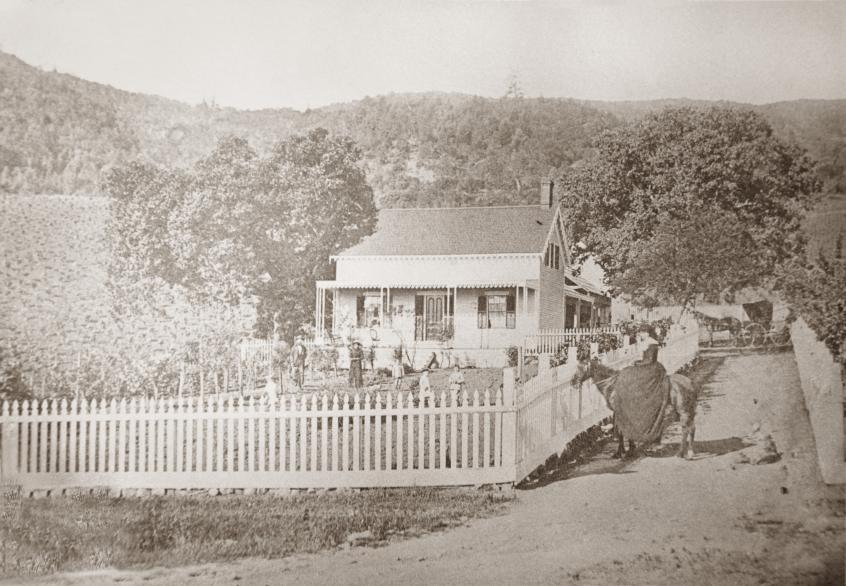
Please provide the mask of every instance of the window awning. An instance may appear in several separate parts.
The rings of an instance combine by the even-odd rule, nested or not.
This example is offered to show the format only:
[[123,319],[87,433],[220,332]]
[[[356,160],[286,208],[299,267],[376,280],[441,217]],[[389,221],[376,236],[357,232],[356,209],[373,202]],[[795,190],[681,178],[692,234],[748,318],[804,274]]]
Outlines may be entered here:
[[472,289],[482,289],[498,287],[524,287],[535,290],[538,288],[538,279],[520,280],[500,280],[493,279],[484,281],[439,282],[425,281],[411,282],[385,282],[363,281],[338,281],[332,280],[316,281],[317,289],[378,289],[382,288],[401,289],[445,289],[449,288]]

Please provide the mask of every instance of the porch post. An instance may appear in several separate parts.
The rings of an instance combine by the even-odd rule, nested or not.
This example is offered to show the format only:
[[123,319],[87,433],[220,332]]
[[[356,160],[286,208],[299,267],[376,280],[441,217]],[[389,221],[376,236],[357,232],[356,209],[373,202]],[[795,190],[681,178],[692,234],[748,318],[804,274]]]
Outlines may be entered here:
[[320,311],[319,307],[320,293],[320,286],[319,283],[316,287],[315,310],[315,325],[316,335],[319,336],[320,330]]
[[574,323],[573,328],[580,328],[580,315],[581,303],[581,299],[577,298],[576,301],[574,316]]
[[379,315],[379,328],[383,327],[384,300],[384,288],[380,286],[380,292]]
[[337,296],[338,291],[337,288],[332,288],[332,319],[331,332],[333,336],[336,335],[337,309]]
[[457,284],[454,288],[453,296],[452,311],[452,321],[453,337],[453,341],[455,338],[455,331],[456,333],[455,325],[457,310],[457,302],[458,288]]

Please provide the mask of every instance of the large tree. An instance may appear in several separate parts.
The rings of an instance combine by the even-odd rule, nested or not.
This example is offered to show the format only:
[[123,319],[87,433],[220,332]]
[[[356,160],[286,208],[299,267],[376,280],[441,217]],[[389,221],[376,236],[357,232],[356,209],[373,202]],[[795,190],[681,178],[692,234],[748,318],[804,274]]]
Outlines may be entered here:
[[670,108],[601,134],[595,142],[595,155],[564,178],[562,200],[580,256],[593,255],[617,293],[626,294],[646,303],[667,302],[687,305],[702,296],[713,297],[769,282],[777,266],[804,250],[799,222],[819,188],[812,164],[800,148],[776,138],[764,117],[749,110],[721,108]]
[[128,301],[146,300],[164,289],[176,289],[198,303],[223,303],[231,306],[246,301],[256,301],[258,312],[257,332],[264,335],[272,331],[275,320],[282,328],[282,334],[290,337],[299,325],[309,322],[314,303],[315,280],[331,277],[330,255],[359,241],[374,230],[376,215],[372,192],[360,166],[360,152],[350,139],[330,136],[326,130],[320,129],[277,143],[266,157],[259,156],[244,139],[230,137],[221,140],[214,151],[188,170],[164,169],[137,162],[108,174],[107,189],[113,199],[111,235],[113,255],[111,273],[114,293]]

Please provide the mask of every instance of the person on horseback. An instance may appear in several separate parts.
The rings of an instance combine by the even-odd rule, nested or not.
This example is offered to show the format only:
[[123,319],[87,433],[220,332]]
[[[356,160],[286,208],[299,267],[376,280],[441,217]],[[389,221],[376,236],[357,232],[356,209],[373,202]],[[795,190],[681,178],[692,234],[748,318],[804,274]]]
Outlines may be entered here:
[[651,334],[650,328],[646,323],[640,326],[637,336],[637,349],[643,353],[640,363],[645,364],[657,363],[658,351],[660,344]]

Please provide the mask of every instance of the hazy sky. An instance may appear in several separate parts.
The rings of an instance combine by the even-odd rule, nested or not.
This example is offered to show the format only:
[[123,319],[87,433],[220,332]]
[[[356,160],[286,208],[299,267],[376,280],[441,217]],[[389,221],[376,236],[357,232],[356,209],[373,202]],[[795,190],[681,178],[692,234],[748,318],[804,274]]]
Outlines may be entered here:
[[527,96],[614,100],[680,97],[735,100],[758,103],[801,98],[846,98],[846,2],[717,2],[672,0],[647,2],[401,1],[336,2],[176,0],[0,0],[0,48],[30,63],[129,90],[157,94],[192,103],[214,99],[218,104],[246,108],[277,107],[312,107],[390,92],[444,91],[500,96],[515,78]]

